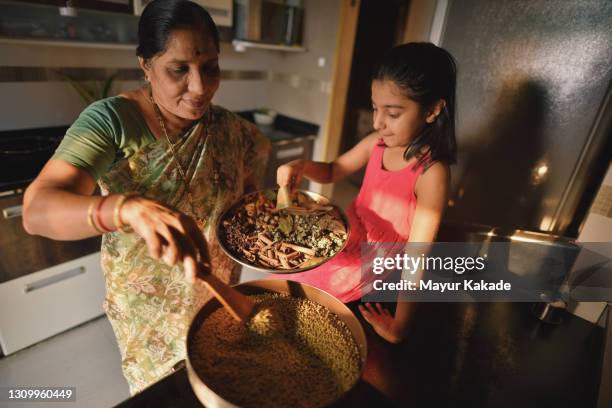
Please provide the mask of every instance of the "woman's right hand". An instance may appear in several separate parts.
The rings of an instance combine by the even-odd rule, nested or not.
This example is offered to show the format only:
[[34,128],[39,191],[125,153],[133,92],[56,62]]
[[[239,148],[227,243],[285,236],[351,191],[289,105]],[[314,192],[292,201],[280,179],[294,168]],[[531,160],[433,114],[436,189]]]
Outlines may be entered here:
[[139,196],[131,196],[121,206],[119,215],[123,224],[131,226],[135,232],[145,240],[151,257],[161,260],[169,266],[174,266],[177,262],[182,261],[187,278],[192,281],[200,274],[208,273],[210,266],[207,245],[202,233],[192,218],[157,201]]
[[307,161],[303,159],[297,159],[282,165],[278,167],[277,172],[277,184],[282,187],[287,186],[291,191],[299,185],[303,177]]

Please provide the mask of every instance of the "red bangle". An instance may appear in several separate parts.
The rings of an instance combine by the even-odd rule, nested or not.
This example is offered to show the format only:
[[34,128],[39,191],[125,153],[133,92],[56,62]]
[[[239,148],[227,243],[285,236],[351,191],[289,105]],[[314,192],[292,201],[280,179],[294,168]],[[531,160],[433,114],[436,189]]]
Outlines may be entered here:
[[95,218],[96,222],[101,228],[103,230],[107,232],[112,232],[112,230],[105,226],[102,220],[101,214],[101,208],[103,203],[108,197],[109,196],[104,196],[99,202],[96,208],[95,213]]

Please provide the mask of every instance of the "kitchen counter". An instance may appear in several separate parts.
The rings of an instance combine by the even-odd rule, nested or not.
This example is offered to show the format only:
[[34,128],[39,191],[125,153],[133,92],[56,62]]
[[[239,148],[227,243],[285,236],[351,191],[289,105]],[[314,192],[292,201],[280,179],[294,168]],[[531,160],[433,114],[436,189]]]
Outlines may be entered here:
[[[277,188],[276,173],[279,166],[297,159],[312,159],[313,154],[314,142],[319,130],[319,126],[313,124],[279,114],[276,117],[273,124],[265,126],[261,125],[257,125],[259,129],[272,143],[272,147],[264,177],[263,184],[263,188]],[[236,113],[251,122],[255,124],[253,111],[244,111]],[[304,179],[299,187],[307,189],[308,182]]]
[[[356,387],[341,401],[334,406],[342,407],[430,406],[509,407],[592,407],[596,405],[603,347],[603,329],[568,313],[563,314],[563,323],[555,326],[540,322],[533,316],[528,303],[421,303],[416,306],[411,334],[405,342],[394,346],[382,340],[365,324],[368,343],[368,358],[362,378]],[[201,407],[188,382],[186,369],[182,368],[123,403],[119,407]]]
[[[280,114],[275,119],[272,125],[256,125],[263,134],[274,144],[279,142],[305,138],[314,139],[318,133],[320,126]],[[241,111],[236,113],[245,119],[255,124],[254,115],[254,111]]]

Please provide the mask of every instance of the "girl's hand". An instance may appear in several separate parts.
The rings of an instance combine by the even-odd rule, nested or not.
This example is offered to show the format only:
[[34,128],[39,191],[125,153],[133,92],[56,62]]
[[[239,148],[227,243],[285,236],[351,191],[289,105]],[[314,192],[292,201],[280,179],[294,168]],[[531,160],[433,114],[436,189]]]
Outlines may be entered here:
[[365,320],[370,324],[377,334],[389,342],[395,344],[400,343],[403,339],[403,335],[399,331],[395,323],[395,319],[388,310],[382,307],[380,303],[376,303],[376,307],[373,307],[369,302],[364,305],[360,305],[358,306],[361,313]]
[[150,256],[156,259],[160,259],[169,266],[174,266],[178,262],[182,260],[186,276],[192,283],[199,274],[207,273],[210,266],[206,242],[201,232],[192,218],[178,211],[172,209],[157,201],[138,196],[128,198],[121,207],[119,215],[123,223],[132,227],[134,231],[146,241]]
[[306,165],[306,160],[298,159],[285,164],[278,167],[277,172],[277,184],[282,187],[287,186],[291,191],[297,187],[300,183],[303,177],[304,172]]

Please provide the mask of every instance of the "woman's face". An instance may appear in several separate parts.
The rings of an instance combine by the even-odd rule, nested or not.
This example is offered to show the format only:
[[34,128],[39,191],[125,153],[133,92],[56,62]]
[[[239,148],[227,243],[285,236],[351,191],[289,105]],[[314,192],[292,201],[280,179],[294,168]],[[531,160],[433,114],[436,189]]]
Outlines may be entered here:
[[218,62],[218,53],[213,40],[206,30],[182,29],[176,29],[169,34],[164,52],[155,56],[147,63],[139,59],[142,67],[150,81],[155,102],[164,110],[183,119],[190,120],[197,120],[205,113],[219,85],[220,79],[220,70]]
[[410,143],[429,121],[427,112],[416,102],[406,97],[402,91],[393,81],[386,80],[382,81],[376,80],[372,82],[372,95],[373,121],[374,127],[382,138],[387,147],[407,147]]

